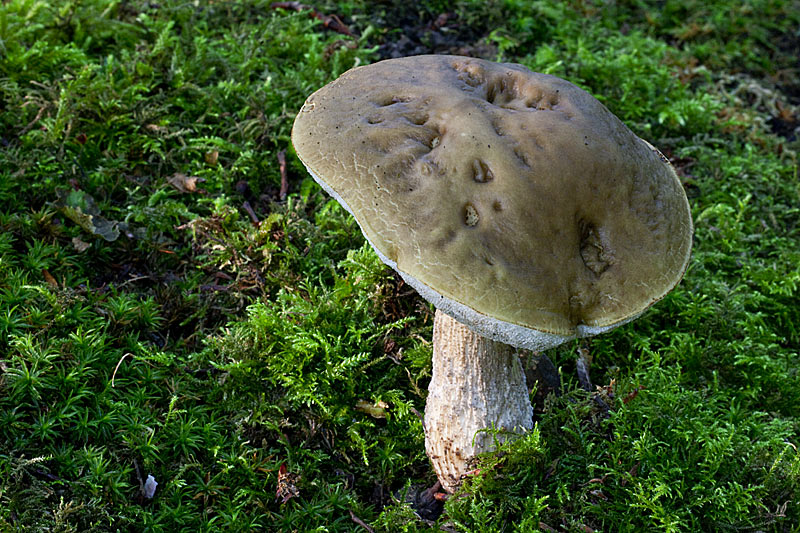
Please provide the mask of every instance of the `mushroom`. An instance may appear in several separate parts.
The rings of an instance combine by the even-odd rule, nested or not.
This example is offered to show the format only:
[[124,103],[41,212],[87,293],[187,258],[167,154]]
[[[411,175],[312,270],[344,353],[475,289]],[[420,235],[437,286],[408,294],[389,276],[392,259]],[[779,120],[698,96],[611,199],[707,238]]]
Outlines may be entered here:
[[532,409],[524,374],[516,349],[545,350],[569,340],[601,333],[628,322],[664,296],[680,281],[690,257],[692,226],[688,200],[670,163],[658,150],[635,135],[594,97],[567,81],[513,64],[501,64],[473,58],[439,55],[392,59],[352,69],[307,98],[294,123],[291,138],[297,154],[315,180],[352,214],[380,258],[436,307],[433,338],[433,372],[425,411],[426,451],[445,490],[455,491],[475,455],[492,449],[495,436],[483,429],[498,429],[501,441],[532,428]]

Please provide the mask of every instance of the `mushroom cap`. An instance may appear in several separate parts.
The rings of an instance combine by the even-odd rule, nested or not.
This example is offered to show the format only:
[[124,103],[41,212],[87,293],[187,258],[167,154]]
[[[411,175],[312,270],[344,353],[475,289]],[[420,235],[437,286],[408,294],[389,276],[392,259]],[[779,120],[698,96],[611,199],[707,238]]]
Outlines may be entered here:
[[672,166],[658,150],[635,135],[594,97],[567,81],[513,64],[501,64],[468,57],[435,55],[392,59],[352,69],[307,98],[293,125],[292,141],[299,157],[315,180],[353,215],[378,255],[429,301],[480,334],[521,348],[544,349],[573,338],[600,333],[633,319],[666,294],[680,281],[690,258],[692,225],[688,201]]

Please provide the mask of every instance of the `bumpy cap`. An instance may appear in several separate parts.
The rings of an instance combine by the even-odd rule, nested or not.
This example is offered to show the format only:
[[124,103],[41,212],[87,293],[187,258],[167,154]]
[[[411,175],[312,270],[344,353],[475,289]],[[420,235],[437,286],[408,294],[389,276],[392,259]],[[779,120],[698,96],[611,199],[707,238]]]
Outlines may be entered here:
[[659,151],[639,138],[592,96],[563,79],[532,72],[521,66],[455,56],[420,56],[394,59],[352,69],[308,98],[295,121],[291,137],[297,154],[316,181],[353,215],[379,256],[432,303],[482,335],[520,347],[543,349],[576,337],[599,333],[631,320],[671,290],[680,280],[690,257],[692,226],[688,202],[673,168]]

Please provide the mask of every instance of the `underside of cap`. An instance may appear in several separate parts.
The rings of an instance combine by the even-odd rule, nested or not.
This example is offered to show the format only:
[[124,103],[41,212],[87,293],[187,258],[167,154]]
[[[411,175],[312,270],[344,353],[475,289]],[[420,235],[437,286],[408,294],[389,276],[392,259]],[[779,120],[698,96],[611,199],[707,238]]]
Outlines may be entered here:
[[291,138],[298,155],[314,178],[352,213],[379,256],[434,305],[488,337],[517,346],[541,350],[574,337],[599,333],[634,318],[673,288],[681,278],[689,259],[692,228],[688,203],[673,168],[659,152],[637,137],[592,96],[562,79],[531,72],[523,67],[455,56],[418,56],[387,61],[353,69],[309,97],[295,122]]

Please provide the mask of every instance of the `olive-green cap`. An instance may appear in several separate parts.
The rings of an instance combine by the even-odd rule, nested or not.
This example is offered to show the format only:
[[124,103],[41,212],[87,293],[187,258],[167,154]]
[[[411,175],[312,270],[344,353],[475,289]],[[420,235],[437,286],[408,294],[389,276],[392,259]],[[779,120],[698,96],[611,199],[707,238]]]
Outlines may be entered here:
[[432,303],[482,335],[517,346],[540,350],[572,338],[599,333],[631,320],[670,291],[681,279],[690,258],[692,225],[688,201],[674,169],[659,151],[635,135],[601,103],[585,91],[557,77],[532,72],[521,66],[456,56],[414,56],[354,68],[308,97],[294,123],[291,142],[311,175],[353,215],[379,256]]

